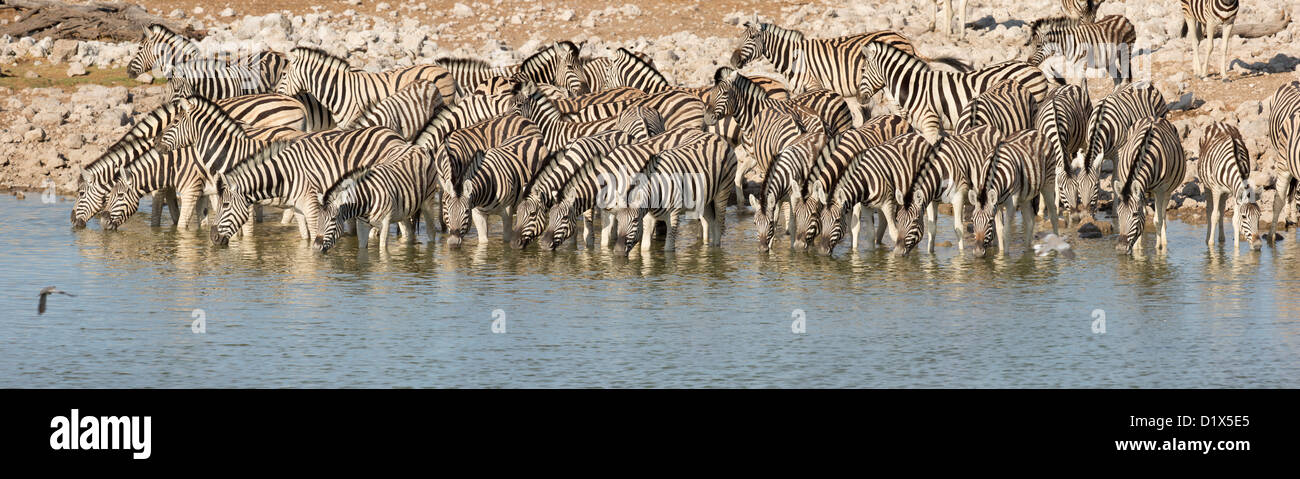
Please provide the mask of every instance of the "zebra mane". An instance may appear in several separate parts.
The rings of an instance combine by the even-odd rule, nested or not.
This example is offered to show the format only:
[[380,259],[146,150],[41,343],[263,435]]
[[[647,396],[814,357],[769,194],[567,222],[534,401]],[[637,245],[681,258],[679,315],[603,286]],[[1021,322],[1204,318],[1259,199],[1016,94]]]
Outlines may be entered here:
[[805,40],[805,36],[802,31],[784,28],[772,23],[758,23],[757,27],[760,33],[774,36],[783,40],[801,42]]
[[[558,42],[540,49],[536,52],[526,58],[519,66],[521,72],[530,71],[537,69],[539,70],[550,64],[548,63],[558,57],[556,51],[559,46]],[[572,52],[575,50],[568,50]]]
[[889,59],[884,63],[903,63],[902,68],[907,69],[916,68],[922,71],[929,71],[932,69],[928,62],[915,55],[890,44],[878,41],[872,41],[865,46],[864,49],[876,46],[881,49],[882,60]]
[[291,58],[300,58],[304,56],[320,63],[322,67],[332,70],[342,70],[348,72],[357,72],[354,68],[343,59],[333,55],[321,49],[309,47],[296,47],[291,52]]
[[528,119],[536,122],[534,118],[538,119],[545,118],[551,118],[562,119],[563,115],[560,111],[548,97],[538,89],[534,83],[530,82],[520,82],[515,85],[512,93],[517,96],[521,95],[527,102],[533,106],[533,118]]
[[490,70],[494,68],[490,63],[484,60],[476,58],[445,57],[435,59],[435,63],[441,66],[450,72],[479,71]]
[[[368,105],[353,119],[350,125],[342,125],[338,128],[362,128],[372,126],[388,126],[383,124],[391,109],[408,110],[407,102],[417,101],[421,103],[437,103],[437,107],[442,106],[445,110],[445,105],[439,91],[434,83],[426,80],[416,80],[391,95]],[[401,125],[392,125],[389,127],[397,127]],[[398,132],[405,134],[409,132]],[[415,114],[408,111],[409,114]]]
[[1065,16],[1057,16],[1053,17],[1040,18],[1035,20],[1030,23],[1031,36],[1045,35],[1059,33],[1064,29],[1076,27],[1082,24],[1081,20]]
[[658,85],[668,87],[672,86],[660,71],[647,61],[636,54],[625,48],[621,47],[614,53],[614,62],[626,62],[639,67],[641,70],[650,73],[645,78],[652,80]]
[[229,185],[231,179],[239,180],[248,177],[251,172],[272,160],[282,151],[296,141],[296,139],[288,139],[284,140],[272,140],[246,157],[233,162],[227,171],[218,175],[218,190],[223,189],[223,185]]
[[249,137],[242,122],[233,118],[213,101],[201,96],[189,96],[181,101],[192,101],[194,111],[190,114],[195,114],[202,118],[208,118],[218,123],[218,127],[226,133],[236,137],[243,138]]

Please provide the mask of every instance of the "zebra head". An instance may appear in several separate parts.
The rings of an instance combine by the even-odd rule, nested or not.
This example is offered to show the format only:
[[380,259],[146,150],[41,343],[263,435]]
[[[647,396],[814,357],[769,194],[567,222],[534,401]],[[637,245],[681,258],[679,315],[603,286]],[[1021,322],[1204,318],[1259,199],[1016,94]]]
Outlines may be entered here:
[[[896,219],[895,223],[898,235],[895,239],[894,253],[898,256],[906,256],[916,247],[924,233],[925,223],[921,217],[929,202],[923,193],[919,191],[913,191],[911,195],[903,196],[908,201],[901,201],[895,213]],[[950,179],[944,181],[950,184]]]
[[1119,224],[1119,247],[1124,248],[1127,253],[1132,253],[1135,248],[1140,249],[1140,242],[1145,224],[1145,199],[1138,190],[1131,193],[1127,191],[1117,192],[1113,207]]
[[155,147],[158,152],[164,154],[176,150],[194,145],[198,136],[197,119],[200,115],[200,108],[196,97],[185,97],[177,100],[178,118],[162,134]]
[[71,219],[72,225],[76,228],[85,228],[87,221],[96,213],[102,210],[106,202],[107,189],[102,181],[96,181],[93,173],[89,168],[79,173],[77,186],[78,196],[72,210]]
[[845,216],[844,204],[838,201],[833,201],[825,206],[819,215],[820,229],[821,233],[815,239],[818,252],[823,255],[831,255],[835,247],[843,237]]
[[[444,194],[444,212],[449,235],[447,243],[449,247],[458,248],[463,242],[463,237],[469,232],[471,216],[469,204],[469,192],[466,191],[459,195]],[[471,188],[470,182],[466,181],[464,188]]]
[[528,197],[515,206],[515,221],[513,227],[513,238],[510,244],[516,249],[522,249],[526,247],[542,233],[546,226],[546,218],[544,206],[540,199],[533,197]]
[[556,42],[553,48],[557,55],[555,62],[555,80],[558,84],[562,80],[564,84],[556,86],[566,86],[570,96],[585,95],[591,90],[580,74],[581,69],[578,63],[579,47],[569,41]]
[[127,221],[138,209],[143,192],[141,188],[137,187],[135,176],[124,169],[118,175],[118,180],[112,187],[109,194],[107,206],[108,216],[103,225],[107,230],[115,230]]
[[861,55],[863,63],[861,75],[859,82],[859,98],[868,98],[886,86],[884,63],[884,55],[891,49],[895,49],[877,41],[872,41],[862,48]]
[[637,185],[627,196],[625,205],[615,209],[614,219],[617,226],[614,246],[616,254],[625,256],[638,244],[642,237],[642,228],[646,227],[643,219],[650,203],[650,193],[646,185]]
[[[294,48],[289,55],[290,60],[289,65],[277,83],[274,91],[279,94],[289,96],[295,96],[307,90],[307,78],[309,66],[305,64],[310,56],[313,50],[302,48]],[[325,74],[323,71],[318,74]],[[320,55],[325,55],[322,51]]]
[[162,75],[169,75],[175,63],[198,56],[198,48],[192,41],[171,31],[162,25],[154,24],[145,29],[141,44],[129,62],[127,68],[127,75],[133,79],[146,72],[156,70]]
[[749,63],[766,55],[764,43],[762,38],[766,25],[759,22],[756,17],[752,20],[744,23],[744,32],[741,46],[734,51],[731,57],[728,65],[735,69],[741,69]]
[[577,215],[576,208],[572,200],[565,200],[551,208],[547,215],[547,226],[541,237],[546,238],[549,242],[546,246],[553,251],[566,241],[572,234]]
[[779,214],[779,206],[775,197],[768,195],[764,191],[764,197],[761,201],[757,196],[750,194],[749,199],[751,207],[755,210],[753,215],[758,237],[759,250],[765,252],[770,250],[776,233],[776,218]]
[[319,232],[313,241],[313,248],[322,253],[328,252],[338,240],[340,233],[340,224],[346,221],[359,216],[359,196],[357,192],[360,185],[357,179],[366,170],[348,175],[318,197],[321,207],[319,219]]
[[251,216],[253,204],[243,192],[240,185],[227,182],[223,175],[219,180],[219,212],[218,219],[214,225],[210,227],[210,238],[213,244],[223,246],[227,245],[231,237],[238,233]]
[[1081,220],[1090,220],[1095,218],[1099,193],[1100,164],[1088,165],[1084,152],[1080,151],[1071,167],[1077,171],[1073,176],[1074,188],[1074,194],[1064,197],[1073,200],[1077,195],[1077,202],[1074,206],[1077,210],[1077,218]]
[[704,113],[704,125],[709,126],[716,124],[719,120],[733,116],[738,109],[739,97],[732,80],[737,73],[731,68],[724,66],[716,70],[714,77],[714,85],[708,93],[712,100],[708,105]]
[[978,191],[973,189],[968,193],[970,202],[973,208],[971,219],[975,238],[974,247],[974,253],[976,257],[984,257],[988,248],[996,238],[994,216],[997,210],[998,202],[998,191],[993,187],[982,187]]
[[817,220],[823,204],[811,195],[793,203],[792,212],[795,236],[793,244],[796,250],[805,250],[811,246],[819,234],[821,225]]
[[513,84],[510,92],[509,103],[512,108],[517,110],[520,115],[531,120],[535,118],[539,108],[539,102],[543,101],[545,97],[538,89],[534,83],[525,81],[520,81]]
[[1243,238],[1248,241],[1252,250],[1260,250],[1262,246],[1258,225],[1261,214],[1261,210],[1258,203],[1258,194],[1254,187],[1248,184],[1239,194],[1236,199],[1237,203],[1239,238]]

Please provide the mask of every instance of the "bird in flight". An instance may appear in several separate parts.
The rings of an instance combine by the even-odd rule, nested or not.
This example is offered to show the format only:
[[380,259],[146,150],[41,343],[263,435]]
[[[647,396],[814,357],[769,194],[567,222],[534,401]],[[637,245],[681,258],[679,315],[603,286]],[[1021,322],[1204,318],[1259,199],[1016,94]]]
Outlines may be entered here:
[[73,297],[76,297],[73,294],[59,290],[54,286],[49,286],[44,288],[40,291],[38,309],[38,315],[43,314],[46,309],[47,297],[52,294],[61,294]]
[[1075,255],[1070,246],[1063,238],[1051,233],[1042,238],[1042,243],[1033,245],[1034,250],[1036,251],[1038,256],[1045,256],[1051,251],[1056,251],[1062,256],[1068,259],[1072,259]]

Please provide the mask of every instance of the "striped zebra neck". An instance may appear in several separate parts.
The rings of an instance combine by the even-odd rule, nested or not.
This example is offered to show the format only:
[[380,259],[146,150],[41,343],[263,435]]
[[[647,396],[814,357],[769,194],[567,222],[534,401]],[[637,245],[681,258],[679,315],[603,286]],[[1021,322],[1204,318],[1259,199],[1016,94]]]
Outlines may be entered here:
[[730,80],[737,98],[737,111],[732,116],[737,119],[743,132],[753,128],[753,117],[760,111],[763,103],[771,99],[766,90],[743,75],[737,75]]
[[200,97],[193,97],[189,100],[196,101],[196,109],[188,114],[195,116],[196,137],[193,146],[196,151],[201,152],[208,170],[220,166],[217,161],[219,155],[228,165],[231,157],[244,157],[260,147],[262,143],[249,136],[241,123],[235,120],[214,103]]
[[794,51],[803,51],[804,36],[800,31],[785,29],[772,24],[762,24],[760,39],[764,46],[764,55],[774,66],[780,72],[793,84],[797,84],[796,79],[804,76],[794,70]]
[[[354,69],[344,60],[317,49],[300,47],[293,50],[294,63],[306,80],[304,85],[308,91],[323,104],[340,124],[348,122],[351,118],[350,113],[354,113],[364,105],[371,103],[369,95],[358,93],[371,91],[362,87],[360,79],[366,73]],[[322,79],[331,76],[335,79],[327,83],[333,87],[330,91],[323,88]],[[336,94],[324,95],[332,91]]]

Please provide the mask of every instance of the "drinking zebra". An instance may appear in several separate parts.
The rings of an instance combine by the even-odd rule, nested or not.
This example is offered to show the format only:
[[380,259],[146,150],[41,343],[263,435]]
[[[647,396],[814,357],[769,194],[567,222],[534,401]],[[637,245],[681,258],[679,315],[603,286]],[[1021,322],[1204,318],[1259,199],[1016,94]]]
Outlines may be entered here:
[[324,191],[344,175],[361,167],[376,164],[390,157],[391,149],[408,145],[397,132],[385,127],[373,127],[363,129],[342,131],[334,130],[308,134],[296,140],[271,142],[247,159],[239,162],[218,178],[220,214],[218,220],[210,230],[212,243],[220,245],[227,244],[231,236],[238,233],[247,221],[255,204],[268,204],[293,207],[308,227],[307,239],[312,239],[319,225],[320,199],[317,194]]
[[[1300,201],[1300,197],[1297,193],[1297,179],[1300,175],[1300,141],[1300,134],[1295,133],[1300,129],[1300,82],[1292,82],[1278,88],[1271,99],[1272,107],[1269,120],[1269,136],[1270,142],[1278,156],[1276,164],[1277,176],[1272,219],[1268,238],[1271,245],[1276,240],[1276,226],[1281,213],[1287,206]],[[1300,204],[1294,204],[1294,211],[1300,211]]]
[[728,76],[722,76],[724,66],[715,75],[715,82],[709,95],[712,100],[705,111],[704,120],[705,125],[712,125],[725,118],[735,118],[742,133],[754,128],[754,118],[770,104],[784,106],[794,105],[804,107],[817,114],[826,128],[828,135],[835,136],[853,127],[853,117],[847,104],[842,96],[826,89],[810,91],[785,100],[774,97],[766,88],[750,79],[733,71]]
[[[1220,28],[1223,41],[1220,65],[1220,74],[1225,81],[1228,77],[1228,48],[1232,30],[1239,8],[1239,0],[1181,0],[1184,19],[1180,35],[1185,38],[1190,30],[1192,34],[1192,49],[1194,73],[1203,78],[1209,76],[1209,62],[1213,51],[1215,28]],[[1208,43],[1203,63],[1200,54],[1200,46],[1204,37]]]
[[471,209],[480,213],[473,217],[480,244],[486,244],[488,235],[487,214],[498,214],[502,220],[504,240],[510,244],[515,203],[521,199],[524,188],[545,163],[550,155],[542,136],[534,128],[494,148],[476,152],[474,162],[468,169],[458,194],[447,201],[445,207],[447,213],[449,234],[448,245],[452,247],[459,246],[470,229]]
[[[807,180],[806,191],[833,191],[838,181],[849,164],[862,152],[910,131],[910,127],[903,118],[895,115],[883,115],[870,119],[860,127],[842,133],[837,137],[830,139],[814,164]],[[792,213],[796,247],[803,248],[813,244],[820,231],[820,223],[818,219],[825,204],[819,201],[815,195],[805,194],[802,201],[794,204]]]
[[431,158],[429,151],[422,147],[410,145],[391,150],[392,159],[382,163],[358,169],[343,176],[320,195],[321,211],[319,233],[313,240],[314,249],[322,253],[328,252],[338,240],[341,224],[350,220],[357,220],[358,250],[365,251],[369,237],[369,226],[378,229],[379,247],[381,251],[387,247],[390,224],[398,223],[405,242],[409,244],[416,242],[416,232],[412,221],[422,214],[430,228],[430,242],[432,242],[433,208],[433,189],[436,183],[432,177]]
[[1246,237],[1252,249],[1260,249],[1262,243],[1258,235],[1258,224],[1260,209],[1258,204],[1259,192],[1249,179],[1251,170],[1249,153],[1240,132],[1234,127],[1221,122],[1216,122],[1207,126],[1199,145],[1200,156],[1197,177],[1206,193],[1207,225],[1206,244],[1213,248],[1216,230],[1219,242],[1224,242],[1222,220],[1229,195],[1234,199],[1233,240],[1234,249],[1238,246],[1240,238]]
[[985,125],[942,138],[930,151],[918,168],[910,183],[898,192],[895,226],[897,230],[894,252],[898,255],[907,255],[920,241],[922,234],[926,235],[928,252],[933,254],[935,243],[935,230],[937,226],[937,210],[935,203],[942,201],[950,203],[953,213],[953,227],[959,251],[964,249],[965,228],[964,211],[968,193],[972,188],[972,178],[978,174],[975,169],[982,167],[1005,135],[990,125]]
[[444,100],[455,98],[455,82],[445,69],[436,65],[420,65],[379,73],[368,73],[354,69],[344,60],[317,49],[299,47],[291,50],[289,67],[275,88],[276,93],[290,96],[305,92],[309,93],[318,100],[328,109],[336,123],[342,125],[349,124],[371,104],[395,93],[416,80],[431,81],[436,85]]
[[1088,89],[1075,85],[1065,85],[1054,88],[1034,116],[1034,127],[1041,133],[1046,144],[1047,165],[1055,171],[1055,189],[1060,213],[1068,224],[1075,219],[1078,194],[1078,182],[1084,166],[1075,160],[1085,144],[1088,114],[1092,109]]
[[968,199],[973,207],[972,220],[974,235],[974,254],[982,258],[996,236],[999,251],[1006,254],[1014,211],[1020,210],[1027,245],[1032,244],[1036,223],[1037,203],[1042,202],[1052,222],[1053,232],[1058,231],[1055,219],[1054,171],[1043,162],[1044,137],[1036,130],[1026,130],[999,141],[984,166],[977,169],[978,175],[971,179],[973,187],[968,193]]
[[[1031,55],[1026,63],[1040,67],[1055,80],[1066,78],[1082,78],[1082,84],[1086,84],[1087,68],[1104,68],[1113,82],[1113,89],[1132,81],[1131,63],[1133,46],[1136,41],[1135,27],[1128,19],[1119,15],[1110,15],[1096,22],[1080,20],[1068,17],[1054,17],[1035,20],[1030,25],[1031,36],[1025,45],[1030,47]],[[1061,66],[1045,65],[1048,59],[1061,57]]]
[[1142,249],[1141,240],[1146,217],[1145,210],[1148,199],[1152,200],[1156,215],[1157,238],[1156,250],[1167,250],[1166,212],[1172,192],[1182,185],[1186,170],[1186,164],[1179,134],[1175,128],[1168,120],[1158,117],[1145,117],[1137,120],[1130,130],[1125,144],[1120,153],[1115,172],[1117,183],[1114,207],[1118,220],[1121,243],[1129,253]]
[[[542,132],[547,151],[556,152],[561,151],[573,140],[591,135],[617,127],[620,122],[620,116],[615,116],[584,122],[572,122],[563,120],[559,112],[544,95],[540,94],[531,83],[522,83],[514,93],[513,101],[521,116],[534,122]],[[632,128],[637,125],[632,116],[623,125]],[[639,110],[635,110],[632,115],[639,115]],[[662,130],[662,117],[659,121]]]
[[644,173],[626,194],[615,200],[625,202],[615,213],[618,230],[615,240],[615,253],[625,255],[639,243],[643,252],[650,252],[654,224],[658,221],[666,222],[668,226],[665,238],[664,251],[674,251],[682,213],[698,214],[701,223],[702,243],[711,246],[720,246],[724,227],[726,205],[731,193],[729,187],[736,168],[736,162],[731,145],[717,135],[707,134],[702,140],[666,150],[652,156],[644,169]]
[[1162,95],[1146,81],[1129,84],[1101,99],[1093,109],[1088,120],[1088,144],[1072,164],[1082,169],[1076,176],[1076,185],[1079,198],[1076,207],[1081,209],[1087,219],[1095,218],[1099,193],[1100,172],[1105,160],[1110,160],[1114,166],[1118,164],[1117,153],[1126,142],[1131,126],[1140,118],[1154,116],[1163,118],[1169,112]]
[[108,196],[107,205],[108,216],[103,226],[110,230],[116,229],[126,222],[138,209],[142,195],[158,191],[174,191],[179,200],[180,209],[173,215],[178,228],[186,229],[195,213],[196,200],[200,196],[202,185],[201,167],[194,149],[187,148],[161,154],[158,149],[151,149],[138,158],[122,166]]
[[[615,205],[615,192],[627,191],[627,187],[643,169],[653,154],[705,138],[708,134],[696,128],[678,128],[644,141],[615,147],[607,154],[586,162],[565,186],[554,206],[547,213],[546,227],[542,234],[548,248],[554,250],[574,235],[574,226],[579,216],[589,211],[602,213],[602,245],[611,246],[616,220],[606,209]],[[590,245],[594,239],[588,236],[583,239]]]
[[[749,204],[755,211],[754,218],[760,251],[769,251],[776,236],[776,224],[782,210],[791,215],[794,205],[803,202],[804,188],[826,140],[824,129],[819,120],[812,116],[809,120],[808,128],[779,150],[764,174],[760,195],[749,195]],[[791,235],[792,247],[802,249],[807,246],[800,243],[801,235],[795,234],[795,222],[787,215],[786,232]]]
[[[540,235],[546,228],[547,212],[555,205],[567,184],[589,162],[597,161],[616,147],[648,140],[639,138],[619,130],[609,130],[598,134],[573,141],[563,151],[558,153],[534,176],[525,189],[523,199],[514,207],[515,219],[511,244],[517,249],[523,249]],[[588,219],[585,223],[584,238],[591,236],[591,226]]]
[[1037,104],[1046,97],[1047,85],[1043,72],[1025,62],[1009,61],[990,66],[971,72],[951,72],[934,70],[926,63],[909,52],[881,42],[873,42],[862,48],[863,66],[860,89],[863,94],[870,95],[883,89],[887,100],[896,113],[904,116],[932,144],[937,140],[943,128],[955,126],[959,115],[974,98],[998,81],[1009,78],[1018,80]]
[[962,112],[956,123],[955,131],[959,132],[983,125],[990,125],[1005,135],[1012,134],[1033,127],[1034,112],[1038,109],[1034,99],[1018,80],[1010,78],[998,81],[970,101]]
[[852,216],[853,222],[850,228],[851,243],[855,252],[862,227],[863,217],[862,213],[866,213],[866,228],[870,237],[869,247],[873,249],[878,237],[872,211],[879,211],[883,214],[891,237],[897,237],[894,210],[896,206],[896,190],[903,188],[910,182],[930,149],[929,143],[919,133],[911,132],[896,137],[882,144],[864,151],[849,165],[833,189],[814,188],[809,193],[825,206],[819,218],[821,234],[817,236],[815,242],[819,253],[829,255],[844,236],[847,220]]

